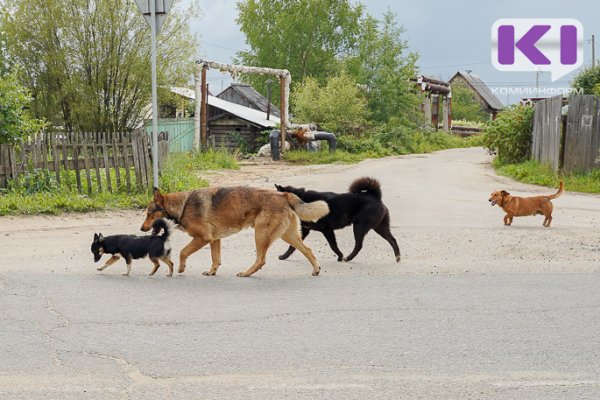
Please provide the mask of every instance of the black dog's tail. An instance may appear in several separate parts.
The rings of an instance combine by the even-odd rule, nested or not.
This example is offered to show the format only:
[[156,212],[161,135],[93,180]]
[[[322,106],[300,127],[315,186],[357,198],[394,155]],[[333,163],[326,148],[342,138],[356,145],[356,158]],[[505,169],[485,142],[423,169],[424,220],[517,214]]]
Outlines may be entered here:
[[373,178],[367,177],[363,177],[357,179],[350,185],[349,190],[350,193],[359,194],[367,194],[371,195],[375,197],[380,201],[382,197],[381,187],[379,181]]
[[162,235],[160,237],[166,241],[169,237],[171,232],[170,231],[168,223],[164,220],[164,219],[160,218],[155,220],[152,224],[152,236],[158,236],[159,232],[162,230],[164,231]]

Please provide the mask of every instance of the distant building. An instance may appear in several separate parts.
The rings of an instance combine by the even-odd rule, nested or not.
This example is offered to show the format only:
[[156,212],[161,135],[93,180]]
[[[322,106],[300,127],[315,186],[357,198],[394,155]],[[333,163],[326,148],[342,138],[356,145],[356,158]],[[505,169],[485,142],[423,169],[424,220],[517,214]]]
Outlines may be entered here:
[[488,113],[492,115],[492,119],[495,119],[497,113],[501,111],[504,107],[501,101],[496,97],[485,83],[477,76],[466,71],[458,71],[449,81],[450,85],[461,85],[472,90],[476,95],[481,104],[482,108]]
[[[237,83],[233,83],[215,97],[251,108],[267,113],[268,100],[251,86],[247,84]],[[270,114],[278,117],[280,116],[278,108],[271,104],[270,107]],[[274,86],[278,89],[278,85]],[[278,90],[274,91],[278,94]]]
[[[223,147],[232,150],[242,147],[247,151],[254,151],[262,144],[257,142],[263,130],[273,130],[280,122],[278,109],[272,107],[270,117],[267,121],[266,108],[266,99],[248,85],[234,84],[235,88],[230,90],[226,89],[218,95],[235,99],[240,103],[208,94],[208,130],[207,135],[210,145],[219,148]],[[194,89],[172,87],[171,92],[195,102],[195,93]],[[260,109],[262,103],[264,107],[264,111]],[[260,98],[264,99],[263,103]]]

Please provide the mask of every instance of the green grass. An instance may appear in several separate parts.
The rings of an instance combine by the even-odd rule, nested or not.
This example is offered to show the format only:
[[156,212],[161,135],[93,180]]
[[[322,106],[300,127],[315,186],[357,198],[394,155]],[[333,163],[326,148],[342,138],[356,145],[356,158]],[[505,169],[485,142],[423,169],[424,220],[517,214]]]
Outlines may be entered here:
[[565,190],[570,191],[589,193],[600,193],[600,170],[596,169],[588,173],[557,174],[547,165],[540,164],[534,161],[529,161],[524,163],[516,164],[500,165],[495,159],[493,164],[498,174],[512,178],[520,182],[545,186],[554,187],[558,187],[558,180],[564,180]]
[[[106,191],[107,186],[104,171],[101,175],[103,191],[99,193],[95,188],[89,196],[85,174],[81,175],[83,194],[77,192],[75,173],[61,171],[61,187],[58,186],[54,175],[50,171],[42,170],[37,170],[18,182],[12,182],[10,190],[0,192],[0,215],[19,215],[58,214],[66,212],[86,212],[102,210],[131,209],[137,209],[145,207],[151,196],[150,191],[136,189],[133,170],[130,171],[133,186],[132,191],[128,193],[125,185],[124,170],[121,170],[121,186],[115,187],[115,170],[111,171],[113,186],[113,194]],[[202,153],[177,153],[171,154],[165,163],[159,181],[160,189],[167,192],[191,190],[208,186],[208,182],[200,177],[200,171],[216,169],[238,169],[239,165],[234,157],[223,150],[215,150]],[[97,188],[95,173],[92,177],[92,187]]]
[[302,164],[319,164],[342,163],[356,163],[367,158],[377,158],[382,156],[374,152],[367,151],[359,153],[350,153],[344,150],[338,150],[334,153],[331,153],[327,150],[322,150],[313,152],[309,152],[305,150],[292,150],[284,153],[283,159],[291,163]]
[[480,135],[464,138],[443,132],[432,132],[428,133],[418,132],[409,133],[401,145],[385,146],[374,137],[355,139],[357,138],[341,137],[338,141],[338,150],[334,153],[329,153],[327,146],[315,152],[310,152],[303,150],[294,150],[284,153],[283,159],[291,163],[304,164],[355,163],[370,158],[379,158],[387,156],[420,153],[430,153],[435,151],[453,148],[461,148],[482,146],[482,139]]

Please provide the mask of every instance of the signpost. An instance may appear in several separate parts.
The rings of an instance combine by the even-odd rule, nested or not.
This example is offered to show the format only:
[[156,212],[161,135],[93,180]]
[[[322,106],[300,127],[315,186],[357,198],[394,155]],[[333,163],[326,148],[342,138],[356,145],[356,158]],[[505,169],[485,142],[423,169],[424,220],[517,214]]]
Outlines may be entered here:
[[164,23],[167,14],[172,5],[173,0],[135,0],[141,12],[150,26],[151,30],[151,54],[152,76],[152,108],[153,128],[152,141],[153,181],[154,187],[158,187],[158,118],[157,95],[156,61],[157,55],[156,37]]

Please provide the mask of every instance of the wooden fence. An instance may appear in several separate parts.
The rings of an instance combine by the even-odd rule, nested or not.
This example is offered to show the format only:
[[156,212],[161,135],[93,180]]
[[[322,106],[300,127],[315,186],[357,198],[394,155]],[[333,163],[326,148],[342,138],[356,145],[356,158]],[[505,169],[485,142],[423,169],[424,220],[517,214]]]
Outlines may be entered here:
[[133,188],[147,188],[152,183],[151,164],[148,141],[148,136],[141,131],[124,133],[43,133],[32,139],[17,146],[0,146],[0,188],[7,188],[8,182],[36,169],[50,170],[59,185],[64,184],[61,171],[68,171],[75,174],[75,184],[79,193],[87,192],[90,196],[94,192],[125,190],[130,193]]
[[555,171],[561,170],[565,172],[582,171],[589,171],[595,168],[600,168],[600,98],[592,95],[578,95],[570,98],[568,112],[565,118],[562,113],[562,97],[558,96],[537,102],[534,107],[531,157],[537,161],[551,165]]

